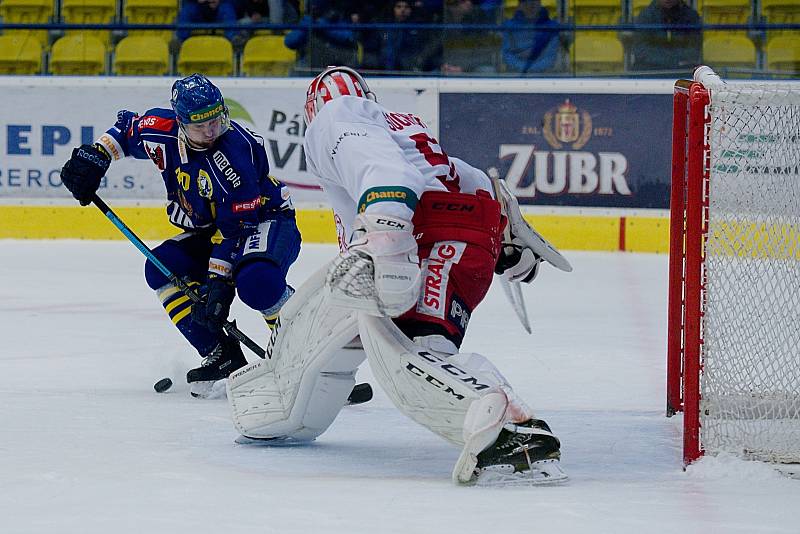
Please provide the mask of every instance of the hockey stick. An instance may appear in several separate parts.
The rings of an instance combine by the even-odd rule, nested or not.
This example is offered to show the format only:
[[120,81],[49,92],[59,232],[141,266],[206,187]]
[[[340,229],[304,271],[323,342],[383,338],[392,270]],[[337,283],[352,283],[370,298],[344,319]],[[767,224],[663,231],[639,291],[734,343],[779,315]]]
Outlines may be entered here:
[[[176,276],[156,257],[152,251],[113,211],[101,198],[95,194],[92,201],[103,213],[145,256],[154,265],[195,304],[201,302],[202,298],[182,280]],[[262,359],[266,357],[266,351],[237,328],[234,321],[226,321],[223,326],[223,330],[243,344]]]
[[[202,301],[201,297],[182,280],[176,276],[156,257],[152,251],[113,211],[101,198],[95,194],[92,201],[115,226],[175,285],[194,303]],[[223,328],[227,334],[235,338],[250,349],[254,353],[262,359],[266,359],[266,352],[252,340],[237,328],[234,321],[226,321]],[[349,405],[361,404],[370,401],[373,395],[371,386],[366,382],[355,386],[347,400]],[[172,380],[164,377],[153,386],[156,391],[162,393],[171,388]]]
[[521,287],[520,282],[512,282],[504,275],[499,276],[502,287],[507,298],[511,304],[520,322],[527,333],[531,334],[532,330],[529,319],[526,306]]
[[[545,261],[563,271],[568,272],[572,271],[572,267],[559,251],[525,222],[520,212],[517,200],[505,182],[499,178],[499,172],[494,166],[486,171],[493,185],[496,200],[501,204],[501,209],[509,219],[504,232],[504,239],[510,239],[510,228],[512,224],[523,225],[529,229],[528,235],[518,235],[532,251]],[[521,283],[508,280],[506,276],[500,275],[501,283],[505,294],[523,327],[528,333],[532,333],[525,302],[521,287]]]

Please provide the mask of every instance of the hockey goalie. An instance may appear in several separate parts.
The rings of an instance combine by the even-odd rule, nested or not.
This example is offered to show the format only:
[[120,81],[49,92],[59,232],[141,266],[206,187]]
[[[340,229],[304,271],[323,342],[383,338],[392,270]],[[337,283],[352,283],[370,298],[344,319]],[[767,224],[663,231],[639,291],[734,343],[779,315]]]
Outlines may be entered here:
[[313,80],[307,91],[305,151],[309,170],[315,174],[333,206],[341,253],[310,278],[282,308],[268,351],[270,358],[245,367],[230,376],[226,385],[236,430],[250,439],[308,441],[324,433],[343,407],[353,387],[356,369],[366,358],[379,384],[402,413],[462,449],[452,474],[455,484],[502,485],[531,485],[561,483],[568,478],[560,466],[560,441],[518,396],[498,369],[483,355],[459,351],[471,314],[487,293],[495,272],[513,283],[532,281],[542,260],[569,271],[569,263],[525,222],[512,195],[504,186],[495,187],[485,173],[445,153],[423,121],[411,114],[392,112],[380,106],[361,75],[348,67],[329,67]]

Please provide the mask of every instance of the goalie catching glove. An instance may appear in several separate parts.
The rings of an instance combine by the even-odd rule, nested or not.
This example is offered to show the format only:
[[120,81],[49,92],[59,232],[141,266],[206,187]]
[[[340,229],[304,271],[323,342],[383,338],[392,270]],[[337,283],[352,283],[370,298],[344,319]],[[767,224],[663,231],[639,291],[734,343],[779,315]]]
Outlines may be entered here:
[[420,287],[420,272],[417,244],[413,236],[413,224],[409,221],[389,216],[364,213],[356,218],[353,235],[349,247],[334,260],[327,277],[327,285],[331,288],[334,305],[360,310],[372,315],[394,317],[399,316],[417,303]]
[[75,199],[79,201],[83,207],[91,203],[100,185],[102,179],[110,165],[111,159],[107,152],[97,144],[93,145],[84,144],[74,149],[71,157],[62,168],[60,175],[63,184],[72,194]]

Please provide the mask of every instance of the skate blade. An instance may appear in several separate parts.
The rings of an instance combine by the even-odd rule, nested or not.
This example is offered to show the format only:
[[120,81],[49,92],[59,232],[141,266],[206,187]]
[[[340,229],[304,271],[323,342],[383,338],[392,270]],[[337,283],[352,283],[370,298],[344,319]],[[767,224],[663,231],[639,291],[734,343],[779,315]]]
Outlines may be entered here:
[[561,469],[559,460],[543,460],[531,463],[531,470],[522,472],[514,472],[512,465],[499,465],[481,469],[475,482],[475,486],[491,487],[530,486],[557,485],[567,482],[570,477]]
[[283,436],[268,438],[253,438],[242,435],[240,435],[233,441],[239,445],[275,447],[283,447],[302,446],[313,442],[315,439],[307,440],[299,440]]
[[209,381],[200,381],[190,383],[190,392],[191,396],[201,399],[213,399],[226,398],[225,380]]

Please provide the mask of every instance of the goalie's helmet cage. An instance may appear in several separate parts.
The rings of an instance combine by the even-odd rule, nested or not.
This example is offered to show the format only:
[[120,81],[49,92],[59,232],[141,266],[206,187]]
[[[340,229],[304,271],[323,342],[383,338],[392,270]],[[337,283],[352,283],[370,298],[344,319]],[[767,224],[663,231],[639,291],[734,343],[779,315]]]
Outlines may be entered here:
[[377,102],[375,95],[370,90],[364,78],[352,68],[344,66],[333,66],[327,68],[315,78],[308,87],[304,118],[308,127],[325,103],[342,96],[354,96],[368,99]]
[[221,91],[207,78],[201,74],[196,73],[178,80],[172,85],[171,105],[180,124],[201,123],[222,116],[225,121],[228,116],[228,109],[224,101]]

